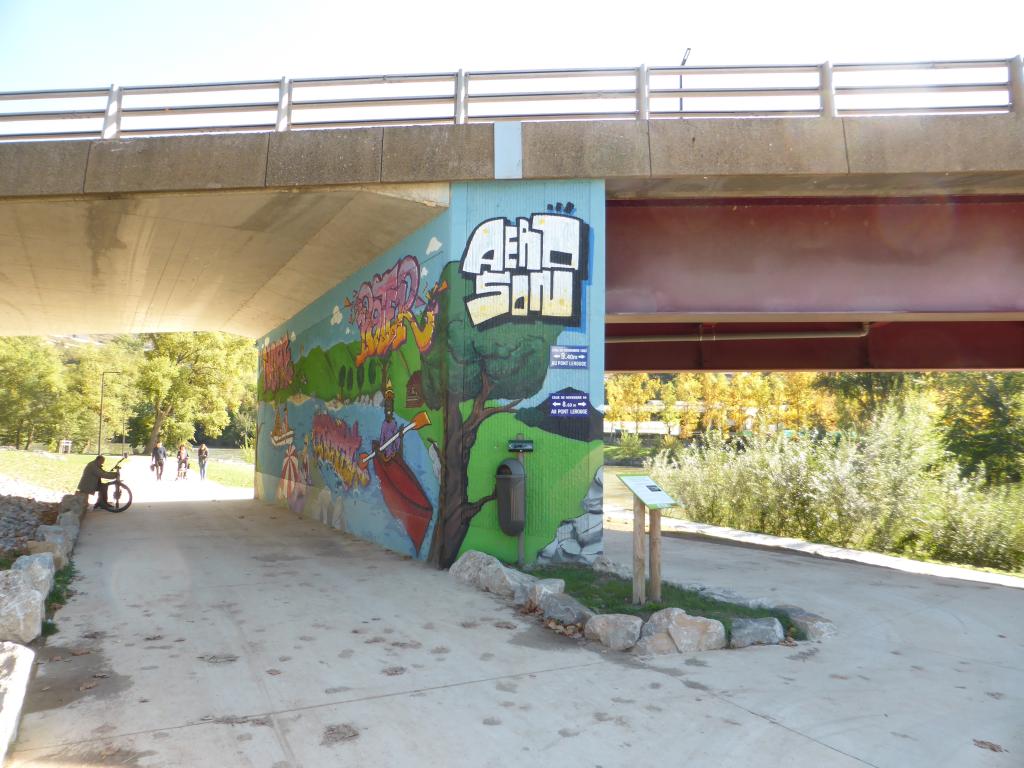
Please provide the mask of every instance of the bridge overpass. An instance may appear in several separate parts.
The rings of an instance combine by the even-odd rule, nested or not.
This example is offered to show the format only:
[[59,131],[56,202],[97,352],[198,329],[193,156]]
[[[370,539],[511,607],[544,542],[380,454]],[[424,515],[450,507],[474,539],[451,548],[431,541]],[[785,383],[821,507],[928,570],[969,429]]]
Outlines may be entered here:
[[[998,61],[756,68],[651,68],[348,78],[0,94],[0,102],[23,105],[0,116],[0,334],[226,330],[261,340],[259,493],[408,554],[445,564],[467,545],[514,557],[478,475],[505,456],[506,440],[525,432],[544,456],[535,488],[556,488],[527,530],[527,552],[586,559],[600,544],[586,513],[601,462],[597,412],[604,370],[879,369],[1024,369],[1024,71],[1019,58]],[[395,417],[408,424],[422,411],[431,420],[399,452],[363,463],[378,429],[383,444]],[[62,111],[24,106],[58,101],[73,106]],[[912,79],[879,82],[879,73]]]

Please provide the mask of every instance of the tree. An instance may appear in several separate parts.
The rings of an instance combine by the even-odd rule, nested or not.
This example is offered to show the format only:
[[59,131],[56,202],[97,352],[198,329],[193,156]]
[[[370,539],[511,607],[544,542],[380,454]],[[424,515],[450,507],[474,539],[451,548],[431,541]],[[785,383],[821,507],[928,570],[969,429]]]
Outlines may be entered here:
[[250,340],[224,333],[201,332],[191,333],[146,334],[147,349],[138,377],[140,399],[146,404],[151,420],[146,448],[150,452],[159,438],[170,444],[192,439],[196,424],[201,424],[207,435],[216,436],[229,424],[229,410],[238,408],[256,375],[256,352]]
[[662,382],[659,391],[659,397],[665,405],[661,417],[670,425],[678,426],[680,440],[692,437],[701,419],[701,393],[702,387],[699,374],[679,373],[667,381]]
[[605,417],[611,421],[634,422],[634,432],[639,433],[640,423],[648,419],[651,413],[649,403],[659,395],[659,380],[643,372],[633,374],[612,374],[605,377],[605,396],[608,407]]
[[0,338],[0,400],[3,404],[0,414],[0,438],[5,442],[13,441],[15,447],[27,449],[34,440],[52,441],[59,421],[59,402],[64,394],[61,360],[58,352],[53,345],[43,339],[31,337]]
[[441,303],[432,345],[422,358],[423,395],[428,406],[442,411],[444,423],[444,471],[441,484],[439,510],[428,561],[446,568],[455,561],[473,518],[486,504],[495,498],[494,494],[471,501],[468,497],[468,468],[471,452],[481,425],[496,414],[513,412],[520,401],[539,392],[547,373],[550,347],[557,339],[563,327],[540,322],[499,324],[484,328],[473,328],[466,313],[466,297],[473,294],[473,283],[460,275],[458,261],[445,266],[441,280],[448,282],[448,294]]
[[136,412],[139,397],[136,385],[136,374],[143,357],[142,345],[135,336],[120,336],[101,345],[85,345],[66,349],[64,353],[64,376],[67,386],[67,392],[60,409],[60,436],[70,439],[84,452],[92,451],[92,440],[97,438],[102,384],[103,415],[103,434],[110,438],[120,433]]
[[927,382],[926,374],[896,372],[892,373],[865,372],[861,373],[825,373],[816,375],[815,387],[830,392],[836,397],[836,417],[839,424],[845,428],[855,428],[867,425],[879,410],[894,401],[902,401],[925,386]]
[[994,483],[1015,482],[1021,479],[1021,458],[1024,454],[1024,373],[964,372],[943,375],[932,380],[938,384],[936,395],[943,412],[941,417],[947,448],[956,455],[965,473],[975,473],[984,466],[987,480]]

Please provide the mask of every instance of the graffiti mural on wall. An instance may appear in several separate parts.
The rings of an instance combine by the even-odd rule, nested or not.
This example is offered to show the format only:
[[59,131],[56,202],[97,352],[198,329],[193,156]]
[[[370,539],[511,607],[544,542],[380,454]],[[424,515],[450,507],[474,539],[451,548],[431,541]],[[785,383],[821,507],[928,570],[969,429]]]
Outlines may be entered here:
[[489,219],[476,226],[469,237],[460,263],[450,263],[443,272],[452,296],[443,306],[438,325],[449,343],[430,350],[424,357],[423,389],[427,404],[443,412],[445,426],[444,469],[440,515],[429,559],[447,568],[457,557],[475,516],[495,499],[494,492],[471,500],[469,470],[471,450],[487,420],[505,414],[514,414],[522,401],[539,393],[547,376],[551,348],[564,328],[580,325],[582,285],[589,272],[588,227],[580,218],[549,212],[518,218],[515,224],[504,218]]
[[581,219],[559,213],[543,213],[517,219],[515,223],[503,218],[490,219],[479,224],[471,235],[462,258],[461,273],[473,277],[476,291],[465,299],[469,317],[475,327],[484,327],[504,320],[532,318],[573,327],[580,325],[582,284],[588,277],[588,227]]
[[[420,441],[417,431],[431,425],[420,394],[420,355],[431,346],[439,300],[446,286],[438,280],[428,291],[420,290],[426,271],[414,256],[406,255],[344,293],[345,314],[336,305],[318,326],[330,329],[327,345],[307,329],[265,342],[261,355],[261,417],[269,427],[269,415],[275,420],[267,440],[272,448],[283,448],[284,454],[266,460],[281,461],[275,496],[294,511],[352,531],[416,556],[434,520],[438,482],[428,448],[442,440],[439,430]],[[392,382],[401,385],[407,397],[397,393]],[[293,351],[300,341],[298,358]]]
[[286,388],[292,384],[294,375],[289,337],[285,334],[283,337],[265,346],[261,353],[261,365],[263,377],[263,385],[267,390],[276,391]]
[[346,489],[367,485],[369,481],[369,474],[359,460],[358,454],[362,445],[358,422],[354,423],[351,427],[342,419],[333,418],[326,411],[313,415],[312,437],[313,453],[322,471],[326,470]]
[[297,513],[302,510],[306,494],[311,482],[311,475],[309,457],[309,439],[307,435],[301,455],[291,443],[287,446],[277,493],[278,500],[286,501],[293,512]]
[[[293,510],[439,566],[449,566],[466,546],[502,554],[511,540],[497,526],[493,476],[507,440],[523,432],[537,447],[527,462],[537,504],[528,514],[527,555],[564,561],[590,559],[601,549],[600,416],[590,398],[600,385],[601,347],[590,346],[591,312],[603,313],[588,291],[603,279],[603,265],[595,266],[595,232],[586,215],[604,203],[598,182],[543,182],[512,188],[499,185],[453,185],[452,196],[461,195],[463,216],[443,214],[358,277],[334,288],[292,321],[302,325],[276,332],[261,351],[259,468],[262,497],[275,495]],[[548,190],[586,190],[588,203],[581,212],[572,204],[547,204]],[[456,241],[460,248],[446,257],[443,241]]]
[[394,416],[394,392],[389,382],[383,394],[384,419],[381,426],[379,439],[371,443],[371,453],[360,455],[360,466],[364,468],[371,462],[380,485],[381,494],[390,513],[401,522],[418,554],[433,516],[433,505],[413,472],[403,458],[403,446],[406,433],[431,425],[429,415],[424,411],[416,414],[409,424],[400,427]]
[[[437,308],[437,296],[445,287],[437,283],[423,298],[419,293],[421,269],[418,259],[408,254],[390,269],[361,284],[352,297],[345,300],[345,306],[349,311],[350,321],[358,327],[362,344],[360,351],[355,360],[356,365],[361,365],[368,357],[383,357],[401,347],[407,341],[407,328],[411,331],[420,353],[429,348],[433,334]],[[421,307],[426,307],[419,325],[414,317],[413,311]]]

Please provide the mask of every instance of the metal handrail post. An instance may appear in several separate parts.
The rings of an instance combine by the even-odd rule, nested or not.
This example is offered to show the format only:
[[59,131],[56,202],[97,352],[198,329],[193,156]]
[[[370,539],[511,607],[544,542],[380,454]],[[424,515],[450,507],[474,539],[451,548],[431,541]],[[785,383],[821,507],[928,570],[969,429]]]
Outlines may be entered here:
[[101,139],[115,139],[119,137],[121,125],[121,112],[123,92],[120,87],[112,84],[110,88],[101,134]]
[[1024,59],[1020,54],[1008,60],[1009,106],[1011,111],[1024,116]]
[[819,91],[821,115],[824,117],[834,117],[837,115],[835,99],[835,90],[833,80],[833,68],[831,62],[826,61],[819,66]]
[[642,64],[637,70],[636,81],[636,96],[637,114],[639,120],[649,120],[649,83],[648,68],[646,64]]
[[456,73],[455,80],[455,95],[454,116],[455,124],[459,125],[467,123],[467,82],[466,73],[461,69]]
[[277,110],[276,129],[277,132],[283,132],[289,130],[291,122],[292,100],[292,89],[291,82],[288,77],[282,77],[279,86],[279,94]]

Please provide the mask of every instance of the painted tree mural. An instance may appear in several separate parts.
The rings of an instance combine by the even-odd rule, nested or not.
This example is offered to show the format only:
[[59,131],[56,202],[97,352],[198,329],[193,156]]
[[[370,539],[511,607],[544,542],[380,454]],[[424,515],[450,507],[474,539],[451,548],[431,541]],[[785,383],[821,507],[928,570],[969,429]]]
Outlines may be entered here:
[[513,322],[481,329],[470,324],[465,302],[474,292],[474,283],[460,274],[458,261],[445,266],[443,277],[449,287],[449,297],[442,303],[433,345],[423,358],[423,394],[429,407],[441,410],[444,418],[444,475],[440,494],[439,515],[430,549],[429,561],[446,568],[455,561],[473,518],[484,506],[495,498],[494,494],[473,500],[469,500],[467,468],[478,431],[485,420],[494,415],[513,411],[521,401],[539,392],[547,374],[550,348],[562,330],[562,326],[536,322]]

